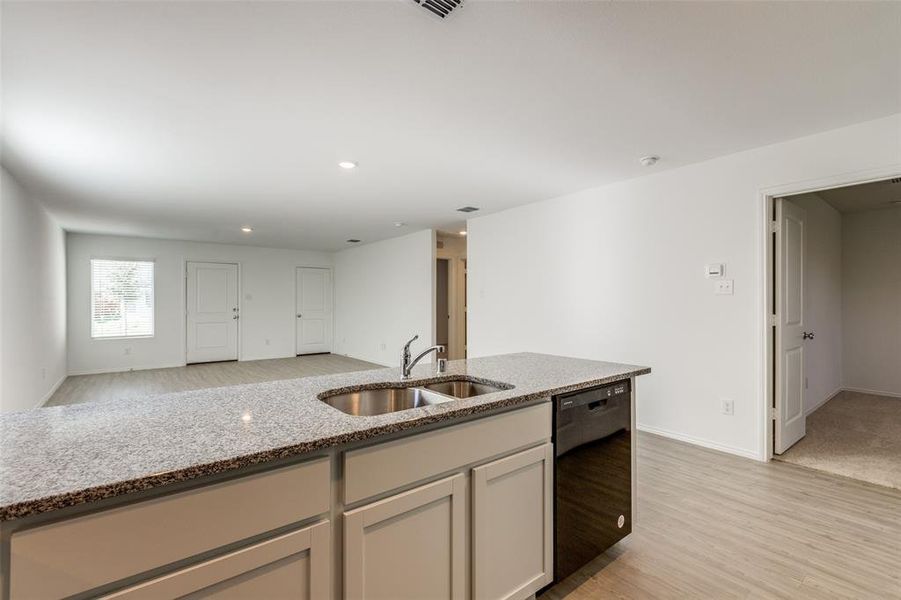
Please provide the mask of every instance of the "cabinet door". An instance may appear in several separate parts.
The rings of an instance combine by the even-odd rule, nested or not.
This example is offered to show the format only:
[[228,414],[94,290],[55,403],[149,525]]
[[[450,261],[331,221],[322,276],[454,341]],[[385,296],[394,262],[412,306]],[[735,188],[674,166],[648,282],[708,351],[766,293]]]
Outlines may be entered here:
[[552,497],[553,445],[545,444],[498,460],[473,469],[473,595],[476,600],[517,600],[529,597],[553,579]]
[[295,531],[137,585],[103,597],[107,600],[158,600],[162,598],[233,600],[255,598],[274,600],[313,600],[328,599],[330,595],[330,528],[328,521]]
[[465,564],[465,475],[459,474],[373,503],[345,513],[345,595],[348,600],[376,599],[399,600],[460,600],[464,598]]

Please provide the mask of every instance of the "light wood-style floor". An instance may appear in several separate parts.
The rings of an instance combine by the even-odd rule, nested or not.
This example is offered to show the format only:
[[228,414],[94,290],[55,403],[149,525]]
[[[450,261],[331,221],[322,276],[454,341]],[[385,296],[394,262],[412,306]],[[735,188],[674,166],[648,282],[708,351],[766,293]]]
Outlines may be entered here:
[[640,432],[638,440],[638,518],[634,534],[591,563],[541,596],[541,600],[636,599],[895,599],[901,598],[901,491],[780,462],[760,463]]
[[325,354],[279,359],[198,364],[181,367],[68,377],[44,406],[53,406],[101,400],[108,400],[154,394],[277,380],[381,368],[379,365],[339,355]]

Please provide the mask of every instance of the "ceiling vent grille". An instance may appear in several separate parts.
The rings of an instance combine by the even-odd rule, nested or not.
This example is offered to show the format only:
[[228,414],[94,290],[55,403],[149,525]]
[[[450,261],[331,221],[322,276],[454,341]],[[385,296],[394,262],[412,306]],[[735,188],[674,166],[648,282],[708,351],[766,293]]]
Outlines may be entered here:
[[467,213],[475,212],[479,210],[479,208],[471,206],[463,206],[465,207],[458,208],[457,211]]
[[412,0],[418,5],[443,19],[447,17],[453,10],[461,5],[463,0]]

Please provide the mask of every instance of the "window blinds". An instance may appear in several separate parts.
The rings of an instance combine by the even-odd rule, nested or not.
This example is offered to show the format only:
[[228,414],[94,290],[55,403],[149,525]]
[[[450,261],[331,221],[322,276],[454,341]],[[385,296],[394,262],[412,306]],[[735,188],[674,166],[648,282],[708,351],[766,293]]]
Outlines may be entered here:
[[150,261],[136,261],[101,259],[91,259],[91,338],[105,338],[150,336],[154,335],[154,263]]

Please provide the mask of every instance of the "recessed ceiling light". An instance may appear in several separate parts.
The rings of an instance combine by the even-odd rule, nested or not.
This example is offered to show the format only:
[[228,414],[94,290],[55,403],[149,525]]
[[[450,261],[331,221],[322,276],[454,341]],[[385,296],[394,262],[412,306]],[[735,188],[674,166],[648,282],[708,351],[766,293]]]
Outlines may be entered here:
[[463,206],[465,207],[458,208],[457,211],[467,213],[478,211],[479,209],[478,207],[468,206]]
[[660,157],[655,155],[645,156],[640,158],[639,161],[642,166],[649,167],[655,165],[660,159]]
[[395,222],[394,225],[396,227],[403,227],[407,224],[404,222]]
[[468,235],[467,234],[467,231],[464,230],[459,232],[459,235],[464,236]]
[[253,230],[254,229],[248,226],[243,226],[245,227],[241,227],[241,231],[245,233],[251,233]]
[[354,238],[346,240],[348,244],[349,243],[358,243],[362,240],[358,239],[352,239]]
[[342,161],[337,164],[341,167],[341,168],[349,170],[357,167],[359,163],[352,161]]

